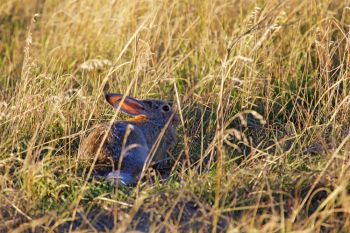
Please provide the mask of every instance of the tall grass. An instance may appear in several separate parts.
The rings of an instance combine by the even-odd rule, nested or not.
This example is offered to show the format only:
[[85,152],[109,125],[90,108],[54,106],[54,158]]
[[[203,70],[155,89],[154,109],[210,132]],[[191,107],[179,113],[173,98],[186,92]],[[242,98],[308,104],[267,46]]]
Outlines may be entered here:
[[[350,2],[341,0],[319,0],[253,1],[233,0],[195,1],[142,0],[138,1],[88,0],[83,1],[5,0],[0,6],[0,231],[28,232],[93,231],[126,231],[135,229],[153,232],[223,232],[347,232],[350,228],[349,90],[349,48]],[[182,121],[178,130],[179,143],[169,155],[175,162],[168,168],[170,175],[165,181],[157,170],[151,169],[137,188],[115,187],[106,180],[86,177],[90,167],[77,161],[77,155],[80,141],[96,123],[109,121],[115,114],[104,101],[103,95],[105,91],[123,93],[140,98],[168,99],[176,104]]]

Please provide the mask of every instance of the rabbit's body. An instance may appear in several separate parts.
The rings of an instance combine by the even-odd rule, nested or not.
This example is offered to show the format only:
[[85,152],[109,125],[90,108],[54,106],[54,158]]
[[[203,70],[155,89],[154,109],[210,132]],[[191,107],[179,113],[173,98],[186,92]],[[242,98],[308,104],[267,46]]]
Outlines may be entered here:
[[[128,106],[122,105],[122,110],[137,117],[124,121],[115,121],[112,125],[105,141],[101,148],[101,152],[98,156],[98,164],[105,163],[109,160],[114,164],[116,171],[108,173],[108,178],[118,179],[125,184],[131,184],[136,182],[142,171],[143,167],[149,156],[152,156],[152,162],[156,162],[164,160],[167,155],[167,151],[176,143],[176,136],[177,116],[173,114],[169,106],[166,102],[157,100],[137,100],[130,97],[125,98],[126,103],[130,102]],[[102,142],[103,136],[108,128],[108,123],[100,125],[90,133],[88,137],[84,139],[79,152],[79,157],[85,159],[93,159],[97,153],[98,149]],[[115,108],[117,103],[118,105],[122,95],[115,94],[118,99],[116,100],[107,99]],[[160,136],[161,140],[154,154],[149,154]],[[140,108],[134,104],[142,104],[142,114],[134,112]],[[161,134],[163,127],[167,127],[163,136]],[[165,109],[161,110],[162,106]]]

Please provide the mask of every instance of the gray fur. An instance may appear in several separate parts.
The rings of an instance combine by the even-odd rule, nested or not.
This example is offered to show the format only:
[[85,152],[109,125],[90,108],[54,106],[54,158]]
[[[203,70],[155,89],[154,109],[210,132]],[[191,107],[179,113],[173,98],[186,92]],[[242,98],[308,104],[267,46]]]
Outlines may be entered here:
[[[126,97],[139,103],[143,105],[142,115],[146,116],[146,120],[134,120],[118,121],[114,122],[106,140],[102,147],[102,152],[98,157],[99,162],[112,159],[115,171],[111,171],[107,177],[127,185],[137,182],[142,171],[144,165],[150,155],[151,150],[160,135],[161,131],[166,125],[170,117],[173,115],[165,132],[158,147],[156,149],[151,162],[157,162],[166,159],[168,150],[176,144],[176,129],[178,122],[178,116],[173,114],[171,107],[168,112],[161,108],[165,105],[169,106],[167,102],[159,100],[137,100],[131,97]],[[95,155],[103,137],[101,135],[105,134],[108,124],[101,124],[84,139],[79,150],[79,158],[86,160],[93,159]],[[117,109],[119,102],[113,106]]]

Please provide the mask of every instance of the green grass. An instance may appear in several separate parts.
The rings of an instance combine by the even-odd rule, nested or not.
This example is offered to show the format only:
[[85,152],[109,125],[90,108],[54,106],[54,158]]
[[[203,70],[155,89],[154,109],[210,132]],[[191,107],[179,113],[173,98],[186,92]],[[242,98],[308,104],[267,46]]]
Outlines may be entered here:
[[[221,0],[209,1],[89,1],[4,0],[0,6],[0,231],[17,232],[115,231],[122,232],[136,229],[153,232],[346,232],[350,227],[350,214],[349,99],[349,28],[350,20],[349,1],[334,0],[238,1]],[[127,94],[139,98],[154,98],[170,100],[177,105],[183,120],[178,129],[179,142],[171,153],[174,160],[169,177],[163,181],[156,170],[150,169],[138,187],[116,187],[102,179],[87,177],[90,166],[76,160],[80,141],[93,125],[110,120],[115,112],[104,102],[103,93],[107,91]],[[84,70],[79,67],[88,60],[92,70]]]

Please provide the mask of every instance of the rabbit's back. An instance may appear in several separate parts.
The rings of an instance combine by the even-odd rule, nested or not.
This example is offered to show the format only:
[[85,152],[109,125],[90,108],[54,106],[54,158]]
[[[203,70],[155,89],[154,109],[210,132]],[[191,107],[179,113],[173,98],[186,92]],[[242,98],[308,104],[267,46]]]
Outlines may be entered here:
[[[98,152],[99,152],[97,159],[97,165],[102,164],[106,166],[112,163],[117,164],[123,149],[126,150],[131,147],[141,147],[143,148],[134,149],[132,153],[138,153],[141,155],[134,158],[139,158],[141,163],[148,154],[152,148],[156,150],[152,154],[152,161],[158,163],[167,159],[167,152],[173,147],[176,142],[176,129],[170,126],[165,132],[161,139],[160,143],[156,145],[158,139],[161,131],[164,126],[160,126],[149,122],[139,122],[117,121],[111,127],[108,132],[109,127],[108,123],[98,125],[82,142],[81,146],[78,153],[79,158],[83,160],[88,160],[92,161]],[[102,140],[107,132],[107,137],[102,145]],[[139,161],[135,161],[135,165],[136,167]],[[129,155],[124,153],[124,156]]]
[[[82,141],[81,145],[78,152],[78,159],[84,161],[91,163],[97,155],[96,165],[98,170],[100,170],[101,166],[107,168],[107,167],[111,168],[112,164],[117,167],[121,154],[125,157],[130,156],[130,154],[139,154],[133,158],[133,167],[139,167],[141,163],[144,163],[149,151],[147,141],[143,132],[140,128],[125,121],[114,122],[110,129],[108,123],[100,124],[95,127]],[[130,162],[128,162],[127,166],[131,166]],[[106,134],[106,137],[104,141],[103,140]]]
[[[107,145],[108,145],[112,138],[110,133],[107,128],[109,128],[107,123],[103,123],[96,126],[94,128],[87,136],[83,138],[78,152],[78,160],[85,162],[90,165],[97,155],[95,169],[96,171],[101,172],[105,170],[108,171],[112,165],[113,161],[112,157],[112,153],[107,149]],[[105,135],[107,136],[103,143]]]

